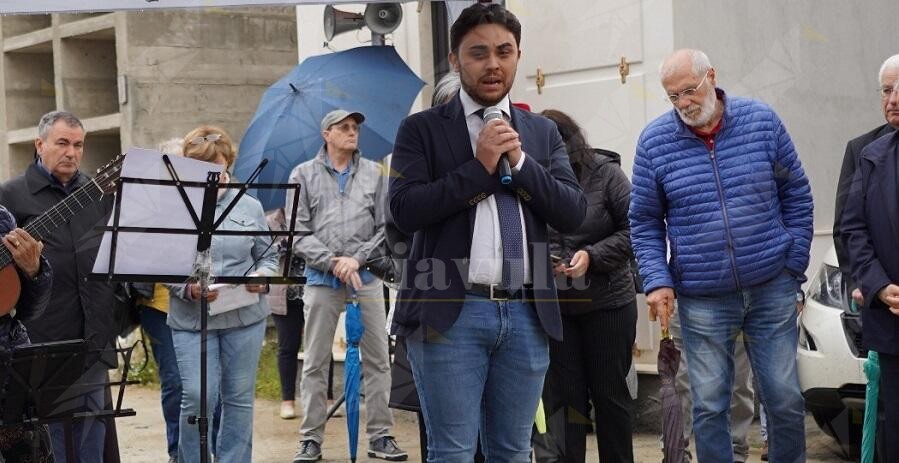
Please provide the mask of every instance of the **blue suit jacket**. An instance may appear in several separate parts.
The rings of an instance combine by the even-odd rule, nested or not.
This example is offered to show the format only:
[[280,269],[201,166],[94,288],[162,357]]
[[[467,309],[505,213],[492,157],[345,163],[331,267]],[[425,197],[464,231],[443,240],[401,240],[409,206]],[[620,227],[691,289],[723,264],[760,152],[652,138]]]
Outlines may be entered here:
[[862,151],[843,213],[841,228],[843,243],[848,252],[852,273],[865,299],[863,311],[863,343],[867,349],[899,356],[899,316],[893,315],[877,296],[878,292],[890,283],[899,284],[899,212],[899,138],[899,131],[880,138],[866,146]]
[[420,339],[439,339],[439,334],[452,326],[459,314],[465,297],[470,249],[477,204],[502,188],[512,188],[522,203],[531,263],[536,311],[546,334],[561,340],[562,330],[555,287],[549,258],[547,224],[562,232],[574,231],[585,217],[586,201],[570,166],[563,142],[554,123],[545,118],[513,107],[511,117],[513,126],[520,135],[526,159],[520,171],[514,175],[512,185],[503,186],[496,175],[490,176],[473,154],[461,102],[458,96],[447,103],[407,117],[400,126],[396,139],[391,167],[396,172],[390,183],[390,208],[397,227],[414,235],[393,320],[392,333]]

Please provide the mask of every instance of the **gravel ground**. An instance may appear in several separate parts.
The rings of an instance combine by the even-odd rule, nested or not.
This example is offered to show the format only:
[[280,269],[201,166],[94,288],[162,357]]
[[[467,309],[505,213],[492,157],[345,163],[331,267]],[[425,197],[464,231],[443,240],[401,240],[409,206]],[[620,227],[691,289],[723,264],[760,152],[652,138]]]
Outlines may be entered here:
[[[167,457],[165,450],[165,429],[159,404],[159,390],[151,388],[135,387],[126,391],[125,406],[137,410],[137,416],[117,419],[117,429],[123,463],[165,462]],[[255,462],[290,462],[296,448],[299,420],[283,420],[278,417],[279,402],[257,399],[255,405],[254,440],[253,458]],[[661,458],[659,440],[654,430],[656,426],[643,413],[637,427],[639,432],[634,436],[635,462],[659,462]],[[416,416],[411,412],[395,411],[395,422],[394,433],[400,446],[409,452],[411,462],[421,461]],[[837,456],[838,447],[834,440],[820,432],[810,417],[807,421],[808,462],[833,462],[844,461]],[[335,417],[328,423],[323,451],[324,461],[348,461],[344,418]],[[752,428],[750,463],[760,461],[760,443],[757,421]],[[589,435],[587,461],[597,461],[596,441]],[[365,455],[366,443],[363,436],[359,445],[359,461],[369,460]]]

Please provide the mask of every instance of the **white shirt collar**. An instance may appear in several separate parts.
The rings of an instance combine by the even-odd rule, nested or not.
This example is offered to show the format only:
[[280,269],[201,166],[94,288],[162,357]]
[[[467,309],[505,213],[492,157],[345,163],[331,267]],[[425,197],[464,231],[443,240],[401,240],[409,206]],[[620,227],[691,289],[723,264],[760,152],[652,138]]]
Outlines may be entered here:
[[[467,93],[464,89],[460,88],[459,92],[461,101],[466,118],[481,109],[486,107],[474,101]],[[506,116],[511,117],[510,104],[510,100],[507,93],[500,102],[496,104],[503,112]]]

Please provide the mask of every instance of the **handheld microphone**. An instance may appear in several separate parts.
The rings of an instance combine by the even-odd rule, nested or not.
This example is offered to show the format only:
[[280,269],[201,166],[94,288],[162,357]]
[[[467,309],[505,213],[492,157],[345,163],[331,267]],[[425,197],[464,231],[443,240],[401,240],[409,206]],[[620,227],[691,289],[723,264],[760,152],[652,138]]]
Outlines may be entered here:
[[[501,183],[508,186],[512,181],[512,173],[507,154],[503,153],[500,158],[499,165],[498,167]],[[485,109],[483,115],[483,120],[485,124],[493,120],[498,119],[504,120],[503,112],[498,106],[492,106]]]

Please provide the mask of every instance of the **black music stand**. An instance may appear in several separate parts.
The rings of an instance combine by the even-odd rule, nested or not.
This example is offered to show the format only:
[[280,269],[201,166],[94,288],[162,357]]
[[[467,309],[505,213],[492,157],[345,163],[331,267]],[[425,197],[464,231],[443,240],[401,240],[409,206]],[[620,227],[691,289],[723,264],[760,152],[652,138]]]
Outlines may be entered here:
[[[75,456],[71,424],[74,420],[114,418],[136,415],[133,409],[121,409],[125,385],[137,383],[126,379],[133,348],[113,349],[123,357],[124,369],[121,380],[114,382],[84,382],[83,377],[88,367],[102,361],[102,353],[107,350],[89,350],[85,340],[70,340],[22,346],[9,351],[0,352],[0,380],[4,390],[0,399],[0,426],[23,425],[32,427],[32,457],[37,462],[40,440],[39,427],[45,424],[65,422],[65,444],[67,461],[74,461]],[[88,395],[105,394],[105,388],[112,384],[119,385],[118,398],[112,409],[85,411],[81,406]]]
[[[208,171],[205,182],[187,181],[181,180],[168,155],[163,155],[162,159],[171,180],[159,180],[120,176],[112,219],[113,225],[99,228],[112,234],[107,273],[91,273],[91,279],[117,282],[183,283],[195,280],[201,287],[200,334],[200,415],[187,417],[189,424],[198,424],[200,463],[207,463],[209,455],[208,448],[207,372],[207,343],[209,307],[208,298],[208,286],[215,283],[247,284],[300,284],[305,283],[305,277],[290,277],[290,260],[288,260],[281,276],[276,277],[254,276],[212,276],[211,271],[211,259],[210,248],[213,235],[235,236],[287,236],[287,248],[292,250],[297,208],[300,189],[300,184],[260,184],[254,182],[269,160],[263,159],[245,183],[219,184],[220,172]],[[196,259],[192,273],[183,275],[157,275],[115,272],[117,238],[121,232],[152,234],[183,234],[197,236]],[[121,207],[124,185],[129,184],[159,185],[176,188],[193,222],[194,228],[160,228],[120,225]],[[289,231],[259,231],[217,230],[241,197],[251,188],[294,190],[292,215],[289,220]],[[216,220],[215,212],[219,188],[240,189],[236,195]],[[198,188],[204,191],[200,216],[198,216],[184,188]]]

